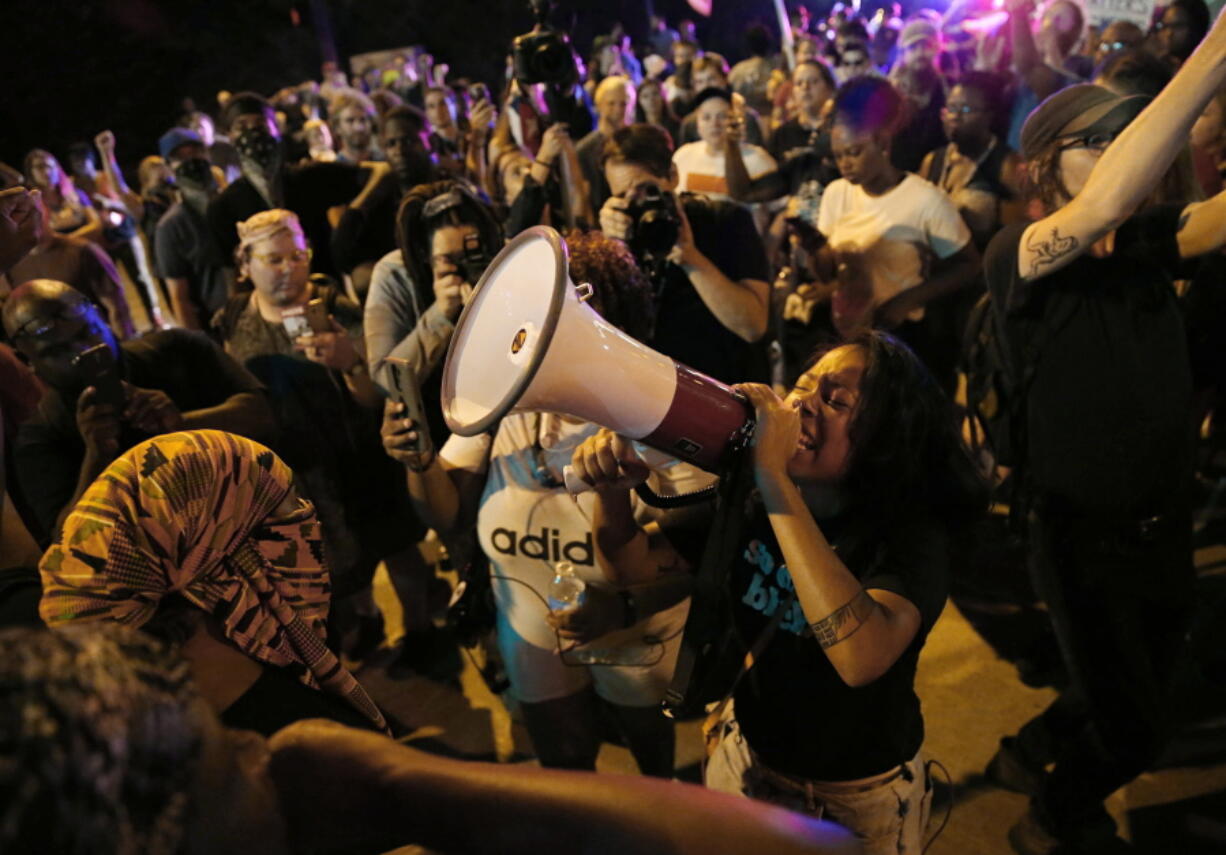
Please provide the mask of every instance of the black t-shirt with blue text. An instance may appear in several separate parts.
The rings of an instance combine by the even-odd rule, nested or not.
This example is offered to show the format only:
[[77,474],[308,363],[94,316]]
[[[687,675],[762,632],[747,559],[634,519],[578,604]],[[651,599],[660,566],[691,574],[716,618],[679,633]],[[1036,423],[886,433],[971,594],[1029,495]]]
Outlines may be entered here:
[[[794,598],[769,641],[735,691],[735,715],[749,744],[766,766],[784,774],[821,781],[851,780],[883,773],[911,759],[919,750],[925,735],[919,700],[913,688],[920,649],[944,607],[948,585],[948,546],[945,526],[918,510],[892,526],[849,525],[843,520],[821,521],[821,528],[852,573],[869,589],[889,590],[916,605],[922,620],[915,638],[889,670],[869,685],[854,689],[843,682],[807,625],[827,615],[805,615],[798,599]],[[792,578],[764,510],[760,508],[747,528],[748,537],[732,568],[731,587],[736,627],[747,644],[752,644],[793,590]]]

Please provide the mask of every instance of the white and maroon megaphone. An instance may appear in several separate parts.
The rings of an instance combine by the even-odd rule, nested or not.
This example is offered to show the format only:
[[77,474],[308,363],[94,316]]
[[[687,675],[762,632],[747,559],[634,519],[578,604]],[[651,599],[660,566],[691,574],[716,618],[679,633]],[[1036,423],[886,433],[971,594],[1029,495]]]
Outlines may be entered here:
[[442,406],[449,429],[466,437],[487,431],[513,410],[560,413],[610,428],[620,434],[712,472],[719,472],[734,444],[751,423],[749,406],[729,387],[668,358],[619,331],[585,303],[591,286],[576,287],[569,278],[567,246],[555,229],[539,226],[524,231],[504,247],[484,273],[459,319],[448,350],[442,382]]

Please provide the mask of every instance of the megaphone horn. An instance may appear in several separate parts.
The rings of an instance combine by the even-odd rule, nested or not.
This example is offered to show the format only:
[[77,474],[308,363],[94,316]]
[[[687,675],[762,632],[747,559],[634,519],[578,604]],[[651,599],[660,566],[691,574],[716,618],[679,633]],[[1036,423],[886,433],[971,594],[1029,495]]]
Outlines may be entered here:
[[534,411],[564,414],[603,426],[710,471],[718,471],[739,432],[749,424],[751,413],[744,400],[727,386],[661,354],[621,332],[586,304],[568,275],[568,250],[560,235],[551,228],[536,225],[506,244],[484,273],[458,321],[448,349],[442,383],[442,405],[447,424],[454,433],[469,437],[490,430],[509,412]]

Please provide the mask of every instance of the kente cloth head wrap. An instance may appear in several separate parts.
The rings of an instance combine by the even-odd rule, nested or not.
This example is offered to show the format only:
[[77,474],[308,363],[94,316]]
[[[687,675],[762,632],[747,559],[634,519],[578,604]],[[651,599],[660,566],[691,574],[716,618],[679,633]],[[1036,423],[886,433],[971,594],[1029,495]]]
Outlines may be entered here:
[[291,492],[292,472],[271,450],[234,434],[208,430],[165,434],[140,444],[120,457],[90,486],[66,520],[59,538],[39,562],[44,590],[39,612],[49,625],[108,619],[138,627],[152,619],[163,597],[176,593],[220,622],[225,636],[247,655],[260,662],[289,669],[305,684],[341,696],[382,729],[387,725],[373,701],[324,643],[331,586],[322,551],[322,540],[313,509],[307,503],[286,521],[267,519]]
[[199,765],[203,723],[195,711],[198,698],[187,663],[150,635],[116,625],[97,624],[50,630],[43,628],[13,628],[0,632],[0,852],[107,852],[119,855],[175,855],[183,850],[191,791]]
[[243,250],[255,243],[270,238],[283,231],[287,231],[305,240],[305,236],[298,217],[291,211],[283,209],[270,209],[258,213],[236,225],[239,238],[239,251]]

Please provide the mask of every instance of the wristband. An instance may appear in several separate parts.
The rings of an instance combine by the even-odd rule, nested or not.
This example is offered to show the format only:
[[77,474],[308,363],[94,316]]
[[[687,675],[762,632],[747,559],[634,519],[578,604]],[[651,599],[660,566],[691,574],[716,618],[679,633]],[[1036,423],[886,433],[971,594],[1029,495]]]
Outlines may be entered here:
[[544,166],[548,169],[551,169],[553,165],[551,161],[547,161],[541,160],[539,157],[534,160],[534,163]]
[[366,373],[366,366],[364,361],[360,356],[350,368],[342,372],[345,376],[353,378],[365,373]]
[[421,459],[415,464],[405,463],[406,468],[415,473],[420,474],[425,472],[431,468],[436,460],[437,454],[432,447],[429,451],[421,455]]
[[623,609],[623,627],[628,628],[638,622],[637,608],[635,598],[629,589],[622,589],[617,592],[622,601]]

